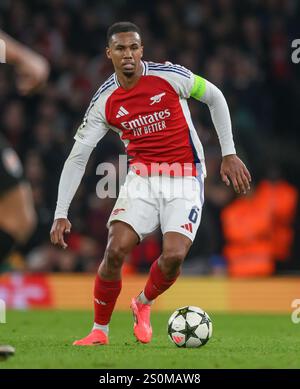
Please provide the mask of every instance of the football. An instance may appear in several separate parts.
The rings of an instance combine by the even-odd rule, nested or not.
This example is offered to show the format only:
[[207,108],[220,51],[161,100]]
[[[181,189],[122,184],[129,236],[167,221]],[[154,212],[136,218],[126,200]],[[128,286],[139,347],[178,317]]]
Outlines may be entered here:
[[176,310],[170,317],[168,323],[168,334],[169,338],[177,347],[196,348],[205,345],[212,336],[212,323],[208,314],[200,308],[193,306],[186,306]]

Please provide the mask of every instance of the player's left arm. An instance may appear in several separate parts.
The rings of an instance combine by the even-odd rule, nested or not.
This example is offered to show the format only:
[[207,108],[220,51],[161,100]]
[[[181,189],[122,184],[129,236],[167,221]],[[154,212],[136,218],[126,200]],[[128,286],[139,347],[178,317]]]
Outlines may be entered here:
[[250,189],[251,176],[247,168],[240,158],[236,154],[232,131],[231,121],[228,106],[225,98],[222,92],[213,84],[207,80],[197,75],[194,75],[193,85],[190,94],[190,96],[208,105],[212,119],[214,125],[220,142],[222,154],[222,160],[220,172],[223,181],[228,187],[231,181],[235,191],[238,193],[246,193],[246,191]]

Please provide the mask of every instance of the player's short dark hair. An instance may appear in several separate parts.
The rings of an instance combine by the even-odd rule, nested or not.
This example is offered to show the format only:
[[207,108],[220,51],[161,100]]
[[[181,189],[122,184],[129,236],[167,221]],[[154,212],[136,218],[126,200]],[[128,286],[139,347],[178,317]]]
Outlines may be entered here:
[[112,36],[117,33],[126,32],[137,32],[141,38],[141,31],[139,27],[133,23],[126,21],[122,21],[124,22],[119,22],[115,23],[108,28],[107,33],[107,42],[109,45],[109,42]]

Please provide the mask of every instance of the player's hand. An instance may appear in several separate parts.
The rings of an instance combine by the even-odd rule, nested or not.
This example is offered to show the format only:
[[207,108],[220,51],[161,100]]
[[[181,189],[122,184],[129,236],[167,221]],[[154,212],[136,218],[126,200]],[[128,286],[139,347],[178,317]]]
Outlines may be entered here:
[[46,59],[38,54],[28,49],[24,49],[16,61],[16,77],[17,75],[16,83],[18,90],[21,95],[26,95],[31,92],[42,87],[46,83],[49,73],[50,68],[48,63]]
[[61,247],[65,250],[68,246],[64,240],[64,234],[66,233],[70,233],[72,225],[71,224],[68,219],[60,218],[55,220],[54,220],[50,233],[50,238],[52,243]]
[[236,155],[232,154],[224,157],[223,158],[220,172],[222,180],[227,186],[230,186],[230,180],[232,184],[236,193],[240,194],[241,193],[246,194],[246,191],[250,189],[251,176],[246,166]]

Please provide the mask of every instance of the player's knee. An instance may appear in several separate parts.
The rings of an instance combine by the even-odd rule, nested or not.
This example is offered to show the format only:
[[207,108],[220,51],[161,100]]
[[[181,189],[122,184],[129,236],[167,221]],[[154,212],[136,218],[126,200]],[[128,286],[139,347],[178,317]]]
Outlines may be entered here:
[[32,212],[26,212],[26,214],[22,215],[19,220],[19,224],[16,228],[15,235],[16,235],[16,239],[21,243],[23,243],[27,241],[31,236],[32,235],[37,224],[37,219],[36,215],[34,211],[30,211]]
[[179,272],[183,263],[186,254],[184,250],[176,249],[170,250],[172,249],[165,251],[162,254],[160,262],[162,271],[167,278],[172,278],[176,276]]
[[36,214],[32,209],[32,212],[29,212],[27,216],[26,217],[25,221],[27,232],[27,239],[33,233],[37,225],[37,218]]
[[122,266],[124,260],[127,253],[125,248],[118,244],[111,244],[107,246],[105,254],[105,261],[107,265],[108,268],[112,270],[119,270]]
[[30,212],[28,211],[24,213],[20,211],[17,217],[8,213],[6,218],[3,220],[1,220],[0,228],[4,229],[6,231],[11,235],[12,235],[17,242],[22,244],[26,242],[32,235],[36,226],[37,221],[36,216],[34,211]]
[[0,227],[12,235],[17,242],[22,243],[26,242],[31,236],[34,231],[37,222],[30,188],[27,183],[22,183],[4,195],[1,199],[1,207],[0,212],[1,214]]

